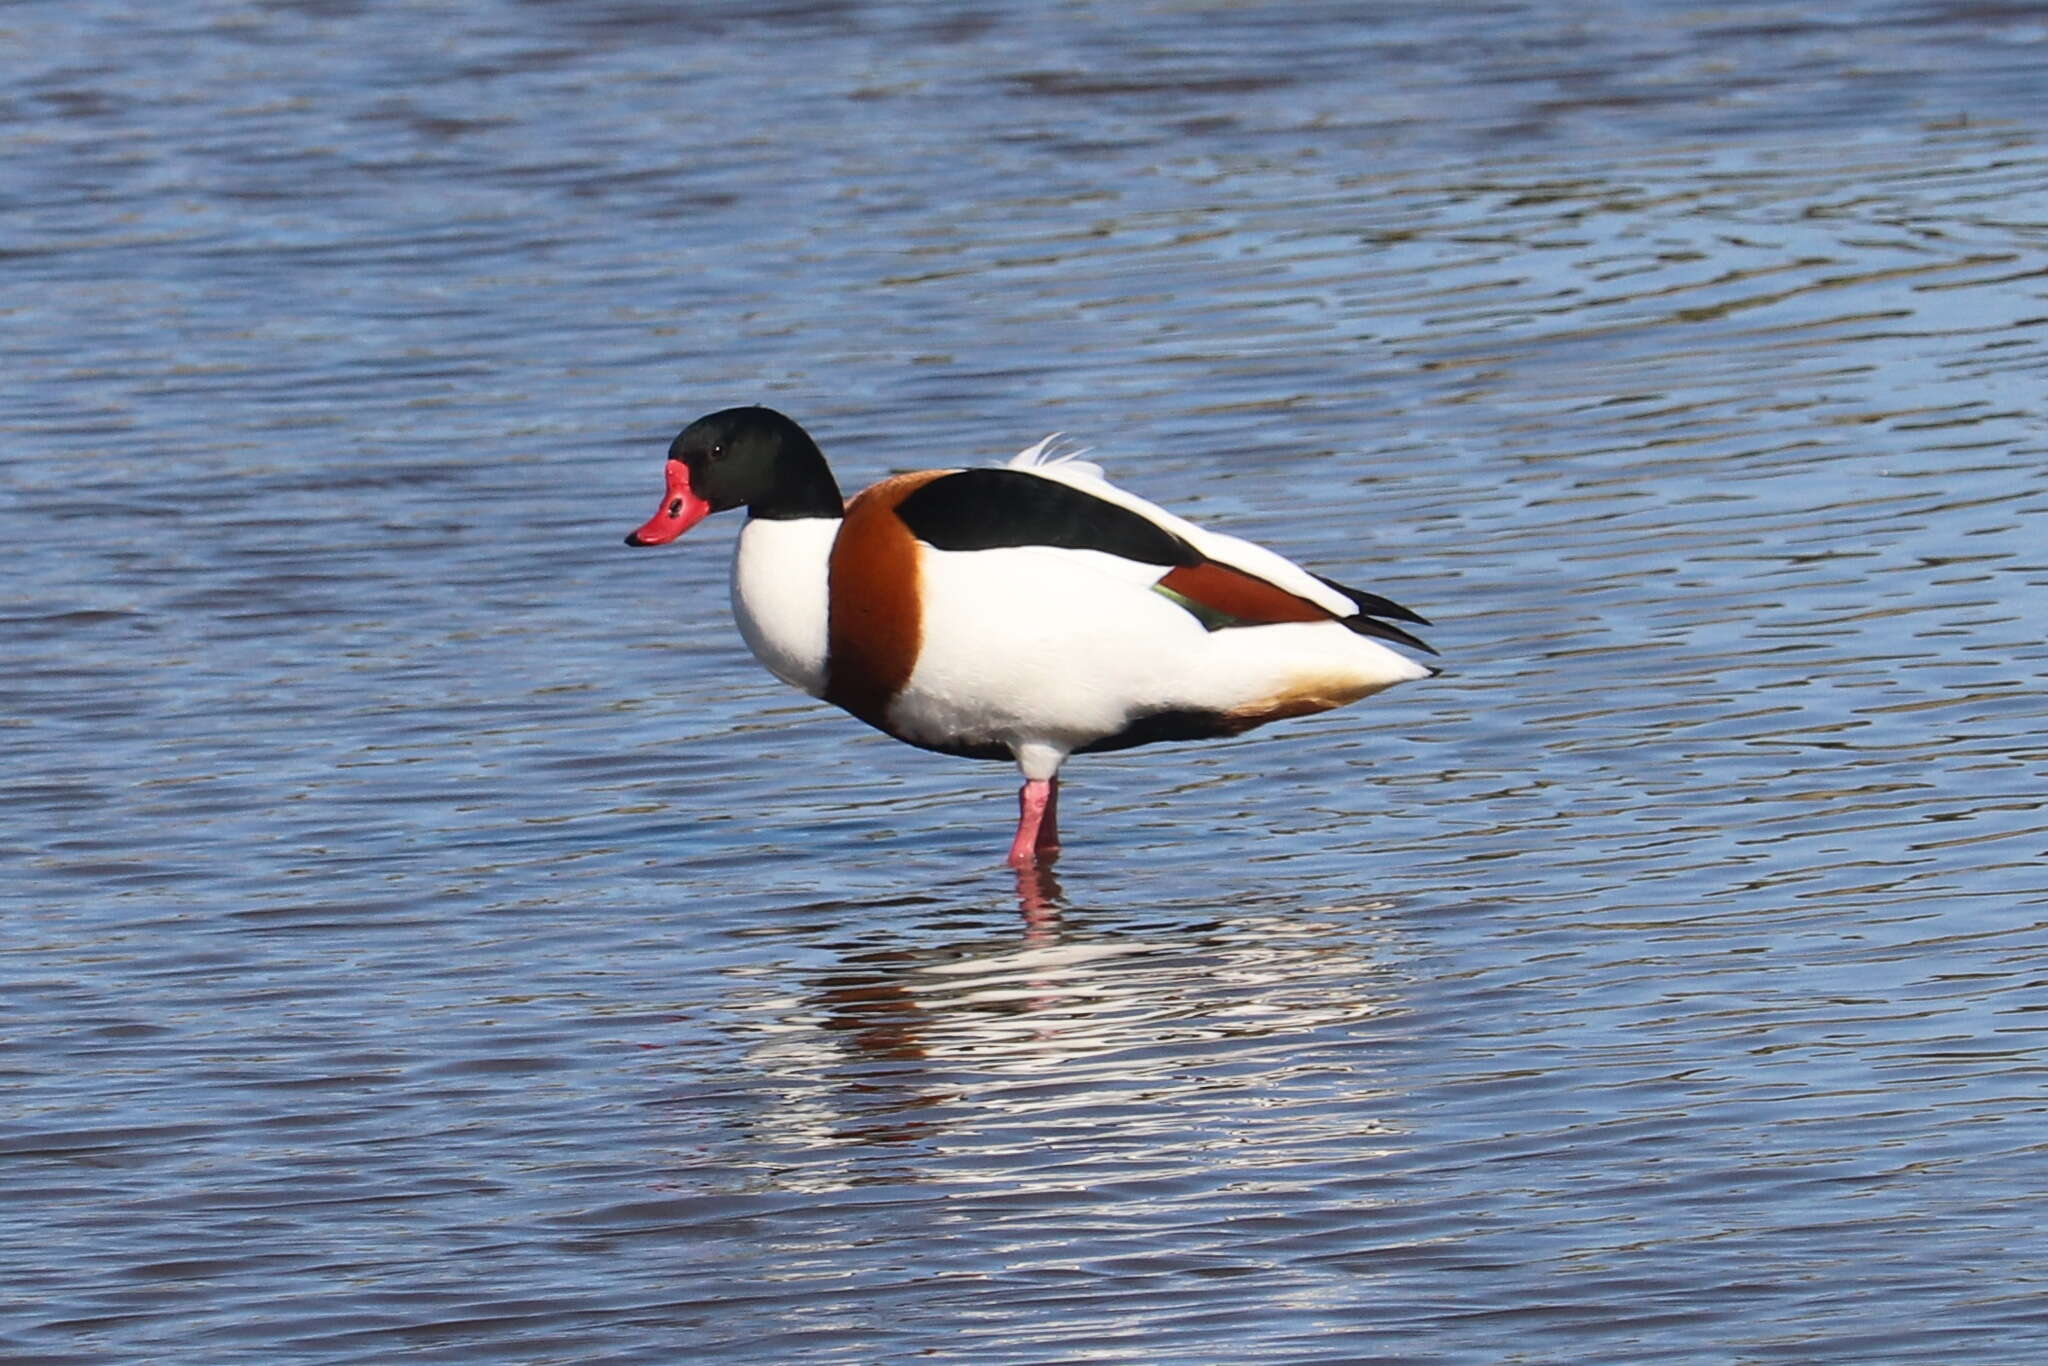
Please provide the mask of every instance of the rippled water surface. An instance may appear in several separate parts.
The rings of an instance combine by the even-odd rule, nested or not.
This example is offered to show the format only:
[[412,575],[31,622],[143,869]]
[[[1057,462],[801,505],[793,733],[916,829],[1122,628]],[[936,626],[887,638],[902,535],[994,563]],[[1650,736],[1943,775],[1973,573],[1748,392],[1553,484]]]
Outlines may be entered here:
[[[2014,1363],[2048,1357],[2048,965],[2048,436],[2047,16],[2025,5],[1318,4],[190,3],[83,0],[2,7],[1,501],[0,1357],[9,1362]],[[997,459],[1057,428],[1087,442],[1126,486],[1428,613],[1444,676],[1239,741],[1077,760],[1056,881],[1022,886],[998,864],[1015,807],[1008,771],[912,752],[778,686],[747,658],[726,611],[727,518],[658,553],[618,544],[654,505],[663,443],[692,415],[750,400],[798,415],[855,485],[891,470]]]

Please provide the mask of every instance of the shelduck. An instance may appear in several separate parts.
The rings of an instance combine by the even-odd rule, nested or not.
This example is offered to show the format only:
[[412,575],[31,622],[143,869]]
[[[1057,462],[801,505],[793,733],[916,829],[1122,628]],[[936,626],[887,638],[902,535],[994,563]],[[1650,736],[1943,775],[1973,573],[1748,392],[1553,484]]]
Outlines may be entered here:
[[1324,711],[1436,672],[1381,642],[1435,652],[1395,622],[1428,625],[1424,618],[1384,597],[1333,583],[1256,544],[1201,528],[1107,482],[1098,466],[1059,453],[1050,437],[1001,466],[896,474],[846,502],[818,445],[793,419],[765,407],[735,407],[703,416],[679,433],[668,450],[665,494],[657,513],[624,539],[633,547],[670,543],[711,513],[746,507],[732,568],[732,606],[750,651],[776,677],[909,744],[948,755],[1015,761],[1024,779],[1009,864],[1026,869],[1057,852],[1057,774],[1068,756],[1154,743],[1234,736],[1271,721]]

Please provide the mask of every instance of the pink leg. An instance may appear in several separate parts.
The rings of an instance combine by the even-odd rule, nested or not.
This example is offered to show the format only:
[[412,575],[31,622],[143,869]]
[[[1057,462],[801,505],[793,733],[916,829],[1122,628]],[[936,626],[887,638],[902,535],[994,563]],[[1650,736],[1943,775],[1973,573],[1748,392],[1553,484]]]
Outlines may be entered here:
[[1056,822],[1057,778],[1026,780],[1019,796],[1020,819],[1007,861],[1012,867],[1026,867],[1050,858],[1059,849]]

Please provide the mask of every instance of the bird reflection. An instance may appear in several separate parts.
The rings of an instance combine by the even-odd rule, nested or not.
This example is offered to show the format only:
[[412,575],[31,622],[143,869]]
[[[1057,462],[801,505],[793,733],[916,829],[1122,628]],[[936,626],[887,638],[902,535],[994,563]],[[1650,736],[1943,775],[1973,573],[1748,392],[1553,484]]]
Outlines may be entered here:
[[1301,1064],[1300,1041],[1376,1014],[1374,954],[1361,951],[1360,934],[1374,935],[1371,908],[1348,907],[1332,918],[1302,908],[1145,924],[1124,913],[1075,909],[1048,868],[1040,866],[1015,873],[1015,905],[1021,922],[961,934],[961,923],[989,917],[966,907],[937,912],[931,933],[877,943],[872,925],[840,948],[838,963],[812,974],[796,998],[778,993],[759,1002],[766,1012],[750,1058],[775,1083],[779,1136],[827,1144],[910,1145],[1037,1114],[1056,1096],[1079,1101],[1098,1087],[1107,1095],[1209,1066],[1227,1054],[1234,1068],[1269,1066],[1279,1073]]
[[1052,870],[1051,863],[1047,861],[1015,868],[1016,896],[1026,928],[1026,942],[1045,942],[1057,938],[1061,905],[1064,893]]
[[[897,1062],[928,1057],[926,1038],[934,1025],[933,1007],[949,996],[960,1012],[979,1017],[981,1034],[1000,1022],[1024,1022],[1051,1014],[1083,987],[1074,970],[1103,951],[1060,954],[1064,892],[1047,863],[1014,869],[1015,893],[1022,929],[1013,937],[1007,933],[942,949],[865,951],[847,954],[843,970],[822,975],[809,999],[820,1009],[820,1026],[864,1059]],[[1138,945],[1108,952],[1142,952]]]

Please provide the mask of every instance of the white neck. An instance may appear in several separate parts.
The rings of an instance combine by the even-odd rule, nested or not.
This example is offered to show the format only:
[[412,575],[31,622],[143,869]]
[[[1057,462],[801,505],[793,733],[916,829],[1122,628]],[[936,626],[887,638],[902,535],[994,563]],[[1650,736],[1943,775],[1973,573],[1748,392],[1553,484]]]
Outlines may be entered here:
[[732,574],[732,608],[743,639],[761,664],[782,681],[814,696],[821,695],[825,684],[829,553],[842,521],[836,517],[778,520],[748,518],[737,539]]

